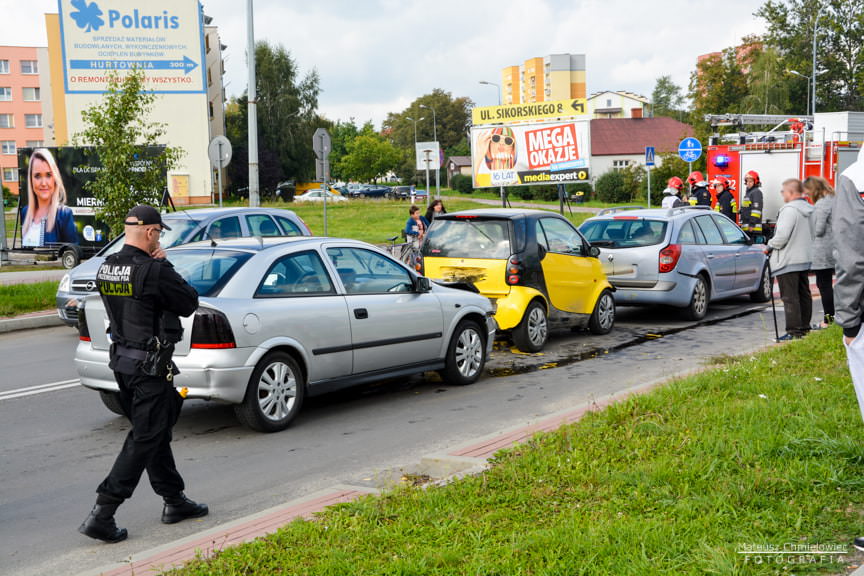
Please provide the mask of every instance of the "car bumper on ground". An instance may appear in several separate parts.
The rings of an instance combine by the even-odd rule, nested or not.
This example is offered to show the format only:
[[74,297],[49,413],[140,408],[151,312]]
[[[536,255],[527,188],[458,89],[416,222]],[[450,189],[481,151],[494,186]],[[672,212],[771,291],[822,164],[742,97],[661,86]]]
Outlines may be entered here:
[[[245,362],[255,350],[254,348],[236,348],[238,349],[193,350],[186,356],[178,356],[173,359],[181,372],[173,378],[173,385],[178,388],[186,387],[188,391],[187,398],[225,401],[236,405],[242,402],[254,366],[245,366]],[[80,342],[75,357],[75,366],[83,386],[97,390],[114,391],[118,389],[112,372],[108,367],[108,353],[104,350],[93,350],[89,342]]]
[[674,277],[662,278],[652,287],[639,287],[623,286],[610,279],[611,284],[617,289],[613,293],[616,304],[621,306],[632,305],[666,305],[680,307],[690,305],[695,278],[676,273]]

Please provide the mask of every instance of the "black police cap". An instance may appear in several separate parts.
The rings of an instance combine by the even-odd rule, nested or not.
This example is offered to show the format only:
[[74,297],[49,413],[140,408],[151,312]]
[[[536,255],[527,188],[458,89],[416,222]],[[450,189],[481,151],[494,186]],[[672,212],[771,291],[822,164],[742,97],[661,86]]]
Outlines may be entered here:
[[127,225],[152,225],[159,224],[163,229],[170,230],[172,229],[164,223],[161,218],[161,214],[154,208],[148,205],[137,205],[128,212],[124,223]]

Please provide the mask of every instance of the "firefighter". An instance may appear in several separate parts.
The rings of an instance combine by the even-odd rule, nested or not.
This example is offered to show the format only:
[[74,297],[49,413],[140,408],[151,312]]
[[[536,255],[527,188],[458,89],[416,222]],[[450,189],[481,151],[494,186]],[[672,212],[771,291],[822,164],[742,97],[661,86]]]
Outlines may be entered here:
[[705,180],[701,172],[697,171],[692,171],[688,177],[688,182],[690,185],[689,204],[693,206],[711,206],[711,195],[708,189],[708,184]]
[[726,177],[719,176],[712,181],[712,185],[717,199],[714,210],[724,215],[734,222],[736,221],[736,215],[738,211],[737,203],[733,194],[729,189],[729,183]]
[[746,188],[745,194],[741,204],[741,227],[750,238],[756,241],[762,237],[763,233],[762,220],[763,196],[759,174],[755,171],[751,170],[745,174],[744,180]]
[[683,187],[683,182],[678,176],[672,176],[667,183],[667,187],[663,192],[664,197],[661,206],[664,208],[674,208],[688,205],[688,203],[681,199],[681,194]]

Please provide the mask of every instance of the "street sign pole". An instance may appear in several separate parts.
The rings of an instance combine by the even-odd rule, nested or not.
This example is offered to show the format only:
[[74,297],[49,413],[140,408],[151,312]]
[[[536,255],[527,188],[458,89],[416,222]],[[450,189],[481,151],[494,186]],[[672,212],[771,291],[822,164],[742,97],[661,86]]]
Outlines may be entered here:
[[[324,232],[324,236],[328,236],[327,202],[327,191],[328,169],[328,160],[325,154],[322,159],[323,164],[322,168],[322,181],[321,186],[323,194],[323,212]],[[320,134],[322,151],[324,148],[324,134]]]
[[[218,168],[218,177],[219,199],[219,207],[222,208],[223,202],[223,189],[222,170],[221,161]],[[222,144],[221,139],[218,143],[218,152],[220,159],[222,156]]]
[[4,203],[2,181],[0,181],[0,265],[8,261],[5,220],[5,207]]
[[430,171],[429,167],[431,160],[430,161],[431,150],[424,150],[425,158],[424,163],[425,161],[426,187],[426,203],[428,207],[430,200],[431,193],[430,186]]
[[647,206],[649,210],[651,207],[651,170],[650,166],[646,167],[647,171]]
[[313,135],[313,150],[317,158],[316,165],[316,172],[320,168],[321,187],[323,194],[323,206],[324,236],[328,236],[327,209],[327,198],[329,190],[328,184],[329,178],[329,164],[328,160],[331,149],[331,139],[329,134],[325,128],[318,128]]
[[647,173],[647,203],[649,210],[651,207],[651,169],[655,164],[655,148],[650,146],[645,148],[645,162]]

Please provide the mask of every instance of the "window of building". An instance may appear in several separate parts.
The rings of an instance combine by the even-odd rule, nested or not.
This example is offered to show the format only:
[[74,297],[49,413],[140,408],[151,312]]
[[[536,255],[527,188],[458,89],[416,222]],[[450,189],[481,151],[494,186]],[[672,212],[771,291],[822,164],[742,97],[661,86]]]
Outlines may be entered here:
[[34,60],[24,60],[20,61],[21,71],[22,74],[38,74],[38,61]]
[[210,36],[206,34],[205,35],[205,42],[206,52],[209,53],[210,51]]
[[12,91],[11,87],[0,87],[0,101],[12,101]]
[[613,160],[612,167],[616,170],[620,170],[625,169],[633,163],[629,160]]
[[0,60],[0,74],[9,74],[9,61],[7,60]]
[[608,108],[612,107],[612,101],[611,99],[607,99],[607,102],[606,107]]
[[4,167],[2,177],[3,177],[3,181],[8,182],[18,182],[18,175],[17,168],[12,167],[10,168]]
[[17,153],[16,144],[14,140],[4,140],[0,142],[0,154],[9,155],[13,155]]
[[209,118],[212,120],[214,116],[214,108],[213,103],[211,100],[209,103],[208,101],[209,107]]
[[12,114],[0,114],[0,128],[14,128],[14,123]]
[[208,86],[212,86],[212,75],[211,68],[208,67],[207,70],[207,80]]
[[31,148],[39,148],[44,146],[44,141],[42,140],[27,140],[26,143],[26,147]]
[[42,114],[25,114],[25,126],[28,128],[42,128]]
[[39,87],[24,87],[22,89],[23,101],[41,101],[41,91]]

